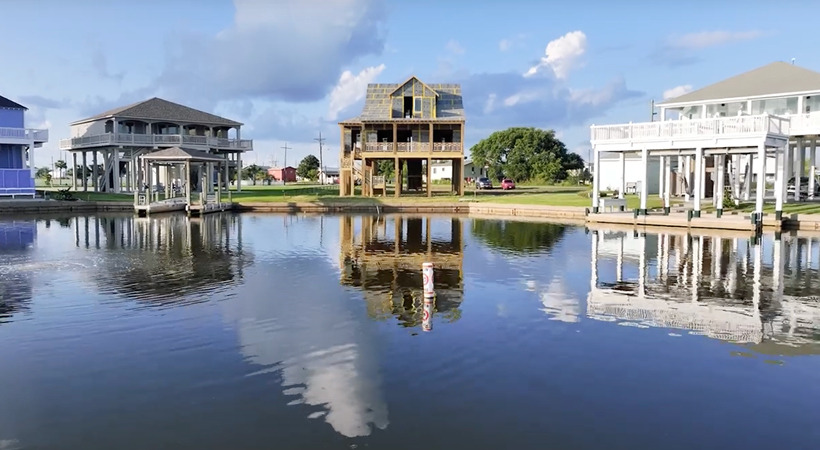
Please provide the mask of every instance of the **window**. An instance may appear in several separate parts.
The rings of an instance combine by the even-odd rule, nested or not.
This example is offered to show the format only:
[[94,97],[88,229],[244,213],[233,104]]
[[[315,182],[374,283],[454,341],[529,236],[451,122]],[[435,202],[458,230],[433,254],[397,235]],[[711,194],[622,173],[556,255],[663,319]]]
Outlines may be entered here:
[[418,97],[417,97],[415,98],[414,99],[414,112],[418,113],[422,112],[422,98]]
[[786,98],[778,98],[762,100],[756,100],[752,102],[752,114],[761,114],[766,113],[776,115],[789,114],[793,114],[797,113],[797,97],[790,97]]
[[810,113],[820,111],[820,95],[816,95],[814,96],[807,96],[804,100],[804,113]]
[[436,172],[436,168],[432,168],[432,173],[435,174]]

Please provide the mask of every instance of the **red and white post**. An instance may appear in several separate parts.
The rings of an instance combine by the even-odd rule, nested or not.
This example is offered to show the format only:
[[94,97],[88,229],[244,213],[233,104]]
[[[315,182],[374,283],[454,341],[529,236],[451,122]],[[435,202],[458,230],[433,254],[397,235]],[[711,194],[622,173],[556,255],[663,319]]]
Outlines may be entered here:
[[433,263],[426,262],[422,264],[423,284],[423,291],[425,299],[429,297],[435,297],[434,286],[434,272]]

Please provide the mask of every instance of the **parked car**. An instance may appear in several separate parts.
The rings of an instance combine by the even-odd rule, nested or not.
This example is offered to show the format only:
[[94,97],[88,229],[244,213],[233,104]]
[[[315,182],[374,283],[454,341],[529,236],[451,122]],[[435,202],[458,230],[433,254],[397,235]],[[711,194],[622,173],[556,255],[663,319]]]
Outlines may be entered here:
[[501,188],[504,190],[513,189],[515,188],[515,184],[513,180],[506,178],[502,180],[501,184]]
[[[801,187],[802,189],[801,196],[805,196],[808,193],[809,177],[804,175],[801,179]],[[795,178],[793,177],[788,180],[787,187],[787,191],[788,195],[793,195],[795,191]],[[815,176],[814,195],[816,196],[820,196],[820,177]]]
[[475,185],[476,189],[491,189],[493,188],[492,183],[490,179],[486,177],[481,177],[476,180],[476,184]]

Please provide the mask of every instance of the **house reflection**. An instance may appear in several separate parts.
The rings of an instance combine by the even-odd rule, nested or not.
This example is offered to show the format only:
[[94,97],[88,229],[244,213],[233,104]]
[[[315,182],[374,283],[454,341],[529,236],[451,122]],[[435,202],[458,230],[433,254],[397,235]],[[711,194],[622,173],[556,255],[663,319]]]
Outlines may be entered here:
[[[771,235],[760,237],[725,234],[700,235],[667,233],[661,234],[592,230],[592,259],[590,293],[587,302],[587,316],[594,319],[623,321],[639,326],[674,328],[723,340],[747,344],[751,349],[762,353],[783,354],[820,354],[820,285],[818,278],[818,237],[793,234]],[[625,269],[638,272],[636,277],[624,277]]]
[[106,248],[105,252],[99,252],[101,273],[95,278],[101,290],[161,304],[172,302],[194,302],[205,301],[210,290],[231,285],[242,277],[244,268],[253,261],[253,256],[246,251],[242,242],[242,221],[233,214],[214,214],[192,219],[182,214],[167,214],[141,218],[130,216],[90,216],[74,218],[75,244],[82,248]]
[[28,251],[33,245],[36,240],[37,232],[37,225],[35,220],[15,220],[11,221],[0,221],[0,254],[5,262],[0,267],[0,323],[4,322],[14,314],[24,308],[32,296],[33,274],[32,270],[20,270],[28,264]]
[[435,268],[434,277],[436,297],[434,310],[436,321],[448,322],[457,321],[461,314],[460,306],[463,296],[463,255],[462,222],[458,217],[416,216],[391,215],[387,216],[340,216],[341,265],[342,269],[341,284],[362,289],[369,316],[380,319],[395,317],[401,325],[409,327],[421,326],[424,318],[421,267],[423,262],[432,262]]

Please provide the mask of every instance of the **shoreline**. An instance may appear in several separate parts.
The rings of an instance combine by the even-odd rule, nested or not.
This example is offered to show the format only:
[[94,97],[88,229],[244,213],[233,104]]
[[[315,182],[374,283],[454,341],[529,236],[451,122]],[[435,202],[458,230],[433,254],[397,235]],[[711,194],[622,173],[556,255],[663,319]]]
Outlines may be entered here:
[[[580,224],[595,224],[597,228],[609,225],[637,229],[648,227],[662,227],[679,229],[754,231],[755,227],[750,221],[748,213],[726,213],[719,219],[713,214],[703,214],[702,217],[689,219],[685,213],[672,213],[668,215],[656,215],[636,216],[632,213],[608,213],[588,214],[588,208],[577,206],[560,206],[461,201],[431,203],[408,201],[383,201],[385,202],[339,203],[285,202],[234,202],[231,210],[239,212],[296,213],[362,213],[391,214],[396,213],[465,214],[471,217],[491,217],[515,220],[534,219],[564,221]],[[133,202],[33,200],[14,200],[0,203],[0,216],[23,214],[84,213],[103,212],[134,212]],[[770,231],[791,230],[820,231],[820,214],[793,214],[778,223],[772,214],[765,214],[763,228]]]

